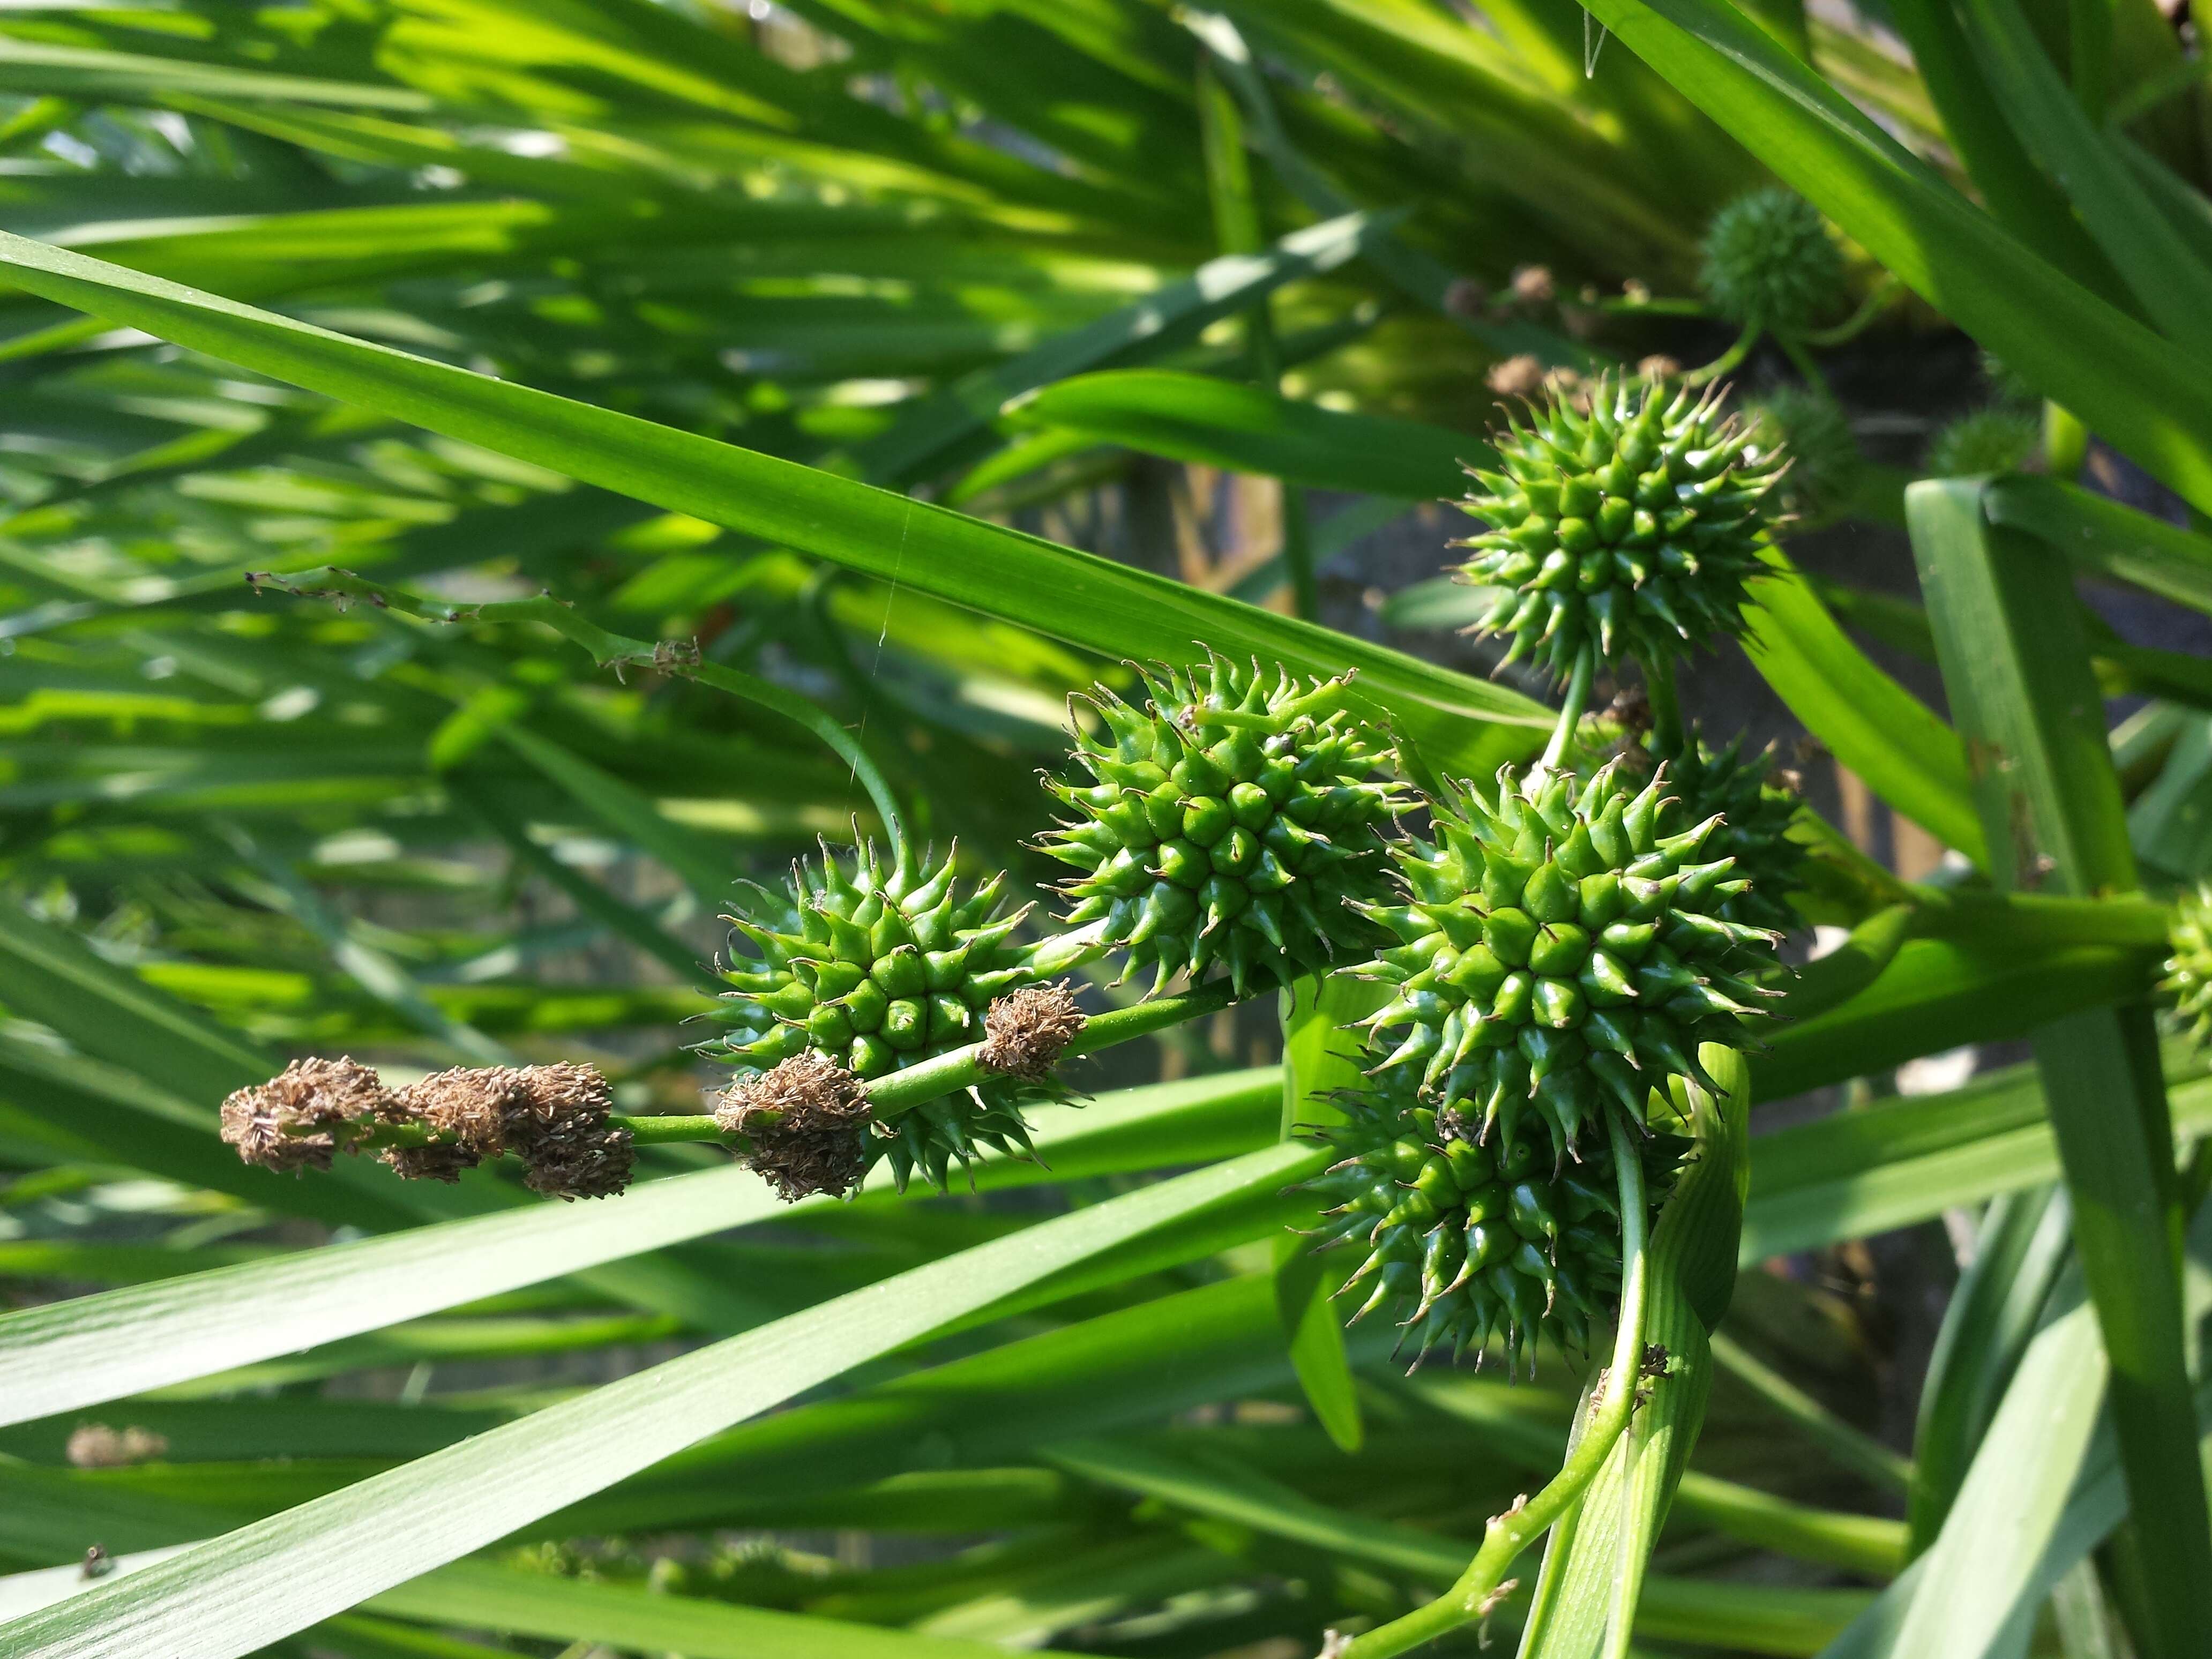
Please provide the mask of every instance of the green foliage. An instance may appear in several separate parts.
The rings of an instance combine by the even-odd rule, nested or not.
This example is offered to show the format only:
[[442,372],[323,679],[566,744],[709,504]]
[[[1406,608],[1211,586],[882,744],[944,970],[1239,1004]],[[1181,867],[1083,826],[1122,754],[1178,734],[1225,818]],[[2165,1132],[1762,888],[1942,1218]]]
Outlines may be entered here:
[[[1173,1659],[1280,1649],[1389,1659],[1432,1641],[1518,1640],[1527,1659],[1919,1651],[2183,1659],[2204,1625],[2211,1540],[2188,1341],[2212,1082],[2148,1000],[2162,973],[2186,1033],[2204,1027],[2212,674],[2106,635],[2073,575],[2212,610],[2212,541],[2098,494],[2087,436],[2212,509],[2203,141],[2209,94],[2156,9],[1596,0],[820,0],[15,9],[0,20],[0,1651],[496,1659],[556,1648],[963,1659],[1012,1650]],[[1736,641],[1823,754],[1958,858],[1906,880],[1800,800],[1717,709],[1689,645]],[[1924,1380],[1881,1349],[1823,1251],[1980,1211],[1973,1260]],[[2037,1064],[1771,1129],[1753,1104],[1850,1085],[1966,1042],[2032,1043]],[[1798,576],[1782,548],[1810,527],[1910,514],[1929,603],[1856,588],[1833,542]],[[1931,404],[1996,398],[1916,489],[1877,451]],[[1443,560],[1437,501],[1479,467],[1467,581],[1374,591]],[[1936,655],[1951,712],[1862,648]],[[1866,1432],[1925,1388],[1911,1459]],[[1776,972],[1773,934],[1818,922],[1828,949]],[[1441,630],[1508,636],[1491,680]]]

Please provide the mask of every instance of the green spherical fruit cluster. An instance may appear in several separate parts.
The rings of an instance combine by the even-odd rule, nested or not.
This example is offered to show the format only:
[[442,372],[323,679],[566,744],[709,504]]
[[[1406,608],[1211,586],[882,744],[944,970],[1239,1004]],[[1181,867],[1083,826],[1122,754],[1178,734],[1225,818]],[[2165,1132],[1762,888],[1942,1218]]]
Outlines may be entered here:
[[1833,516],[1849,501],[1865,469],[1865,462],[1844,411],[1832,397],[1802,386],[1779,386],[1747,402],[1747,411],[1756,422],[1760,440],[1768,448],[1788,453],[1790,462],[1776,490],[1777,505],[1800,520],[1820,521]]
[[2202,1046],[2212,1034],[2212,885],[2202,885],[2180,896],[2169,938],[2170,953],[2160,989],[2172,1000],[2177,1024],[2185,1029],[2191,1042]]
[[1816,208],[1785,188],[1767,187],[1742,195],[1714,215],[1705,240],[1700,288],[1713,309],[1729,320],[1785,335],[1798,335],[1839,311],[1847,295],[1843,256]]
[[1611,1100],[1641,1124],[1650,1091],[1676,1074],[1713,1086],[1695,1056],[1700,1042],[1741,1042],[1740,1020],[1772,994],[1752,977],[1773,964],[1776,934],[1722,914],[1750,887],[1729,859],[1708,856],[1718,817],[1668,834],[1668,781],[1663,769],[1634,793],[1622,785],[1617,760],[1584,782],[1542,768],[1500,771],[1494,807],[1468,787],[1434,805],[1434,842],[1402,842],[1395,853],[1410,901],[1374,912],[1400,940],[1365,969],[1395,988],[1393,999],[1368,1022],[1376,1036],[1407,1029],[1377,1071],[1418,1066],[1423,1097],[1476,1126],[1484,1143],[1510,1149],[1520,1140],[1531,1107],[1548,1143],[1573,1152]]
[[1782,472],[1777,459],[1738,420],[1719,415],[1717,391],[1703,395],[1603,378],[1591,387],[1589,413],[1559,401],[1495,437],[1503,472],[1476,471],[1480,488],[1460,504],[1490,529],[1459,544],[1474,550],[1462,571],[1469,582],[1504,589],[1474,631],[1511,636],[1506,663],[1527,655],[1565,678],[1586,646],[1610,661],[1624,647],[1648,662],[1744,630],[1745,580],[1758,572],[1770,489]]
[[2041,442],[2041,422],[2035,411],[1994,405],[1962,415],[1942,428],[1930,441],[1925,466],[1929,476],[1943,477],[1972,477],[2015,471],[2026,465],[2035,455]]
[[1665,768],[1674,801],[1664,815],[1670,826],[1720,820],[1705,844],[1705,857],[1731,860],[1733,877],[1749,882],[1747,888],[1721,902],[1714,913],[1728,921],[1785,933],[1802,925],[1802,919],[1789,900],[1802,885],[1806,848],[1786,835],[1799,805],[1798,797],[1773,780],[1773,754],[1770,750],[1746,757],[1742,734],[1716,751],[1692,729],[1683,749],[1668,756],[1653,748],[1652,754]]
[[[733,961],[724,976],[733,986],[725,1017],[732,1027],[714,1051],[749,1075],[810,1049],[865,1080],[878,1078],[982,1038],[984,1016],[994,999],[1037,979],[1033,947],[1011,937],[1026,911],[1007,912],[1003,873],[964,891],[949,854],[942,861],[886,859],[866,843],[857,848],[850,872],[824,842],[818,863],[795,865],[790,890],[778,894],[754,888],[747,914],[726,917],[758,954]],[[902,1190],[916,1167],[941,1188],[952,1160],[969,1161],[981,1146],[1028,1155],[1022,1085],[998,1078],[908,1110],[875,1131],[872,1154],[888,1158]]]
[[[1323,1244],[1365,1248],[1366,1256],[1345,1288],[1365,1297],[1354,1320],[1395,1303],[1415,1354],[1449,1347],[1455,1358],[1470,1346],[1502,1340],[1512,1368],[1542,1329],[1566,1346],[1582,1349],[1620,1291],[1623,1248],[1617,1195],[1608,1162],[1563,1164],[1531,1137],[1490,1148],[1469,1138],[1456,1115],[1410,1103],[1401,1095],[1346,1102],[1346,1121],[1316,1132],[1345,1156],[1310,1188],[1333,1202],[1318,1232]],[[1649,1203],[1656,1207],[1690,1142],[1670,1134],[1643,1141]]]
[[1155,992],[1181,969],[1196,981],[1219,969],[1238,993],[1322,969],[1342,950],[1364,954],[1376,938],[1356,907],[1388,895],[1388,863],[1382,833],[1403,804],[1397,787],[1374,775],[1389,750],[1347,710],[1345,678],[1316,683],[1212,656],[1204,670],[1146,672],[1146,707],[1140,708],[1102,689],[1087,701],[1105,729],[1102,738],[1078,730],[1075,756],[1095,781],[1048,786],[1077,815],[1041,838],[1041,849],[1083,872],[1064,885],[1069,927],[1092,929],[1099,945],[1127,951],[1131,969],[1152,965]]

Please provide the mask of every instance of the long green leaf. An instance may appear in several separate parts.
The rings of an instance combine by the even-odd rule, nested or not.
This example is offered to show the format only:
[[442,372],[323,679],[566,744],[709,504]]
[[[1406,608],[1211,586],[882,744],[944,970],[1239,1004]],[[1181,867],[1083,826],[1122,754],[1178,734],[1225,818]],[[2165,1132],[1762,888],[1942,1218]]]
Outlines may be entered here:
[[1427,500],[1455,495],[1465,487],[1465,466],[1492,465],[1495,453],[1486,441],[1426,423],[1336,411],[1283,398],[1258,386],[1169,370],[1133,370],[1079,376],[1051,385],[1007,406],[1006,419],[1019,426],[1057,428],[1169,458],[1273,477],[1310,487]]
[[[0,1422],[21,1422],[290,1353],[779,1214],[782,1208],[750,1171],[726,1168],[645,1183],[622,1198],[580,1206],[537,1206],[40,1306],[0,1317]],[[1279,1097],[1277,1074],[1271,1070],[1111,1094],[1081,1113],[1062,1108],[1039,1112],[1033,1141],[1064,1178],[1131,1170],[1250,1149],[1243,1106]],[[980,1170],[983,1184],[995,1184],[1002,1164],[1014,1179],[1040,1179],[1042,1168],[992,1158]],[[726,1291],[750,1325],[775,1309],[732,1285]]]
[[1054,1220],[662,1364],[276,1517],[247,1527],[0,1629],[0,1644],[56,1658],[161,1652],[173,1659],[234,1659],[492,1541],[503,1534],[994,1301],[1013,1295],[1038,1278],[1263,1185],[1276,1185],[1312,1160],[1303,1149],[1279,1148],[1204,1170]]
[[1551,718],[1519,696],[1389,651],[845,478],[359,341],[17,237],[0,234],[0,261],[23,287],[283,379],[679,512],[776,542],[1106,653],[1189,663],[1200,654],[1194,636],[1232,654],[1261,656],[1310,673],[1358,670],[1361,695],[1382,708],[1438,761],[1475,775],[1528,745],[1527,733]]
[[2212,540],[2054,478],[2015,476],[1994,480],[1984,495],[1984,509],[1990,522],[2037,537],[2086,573],[2133,584],[2198,611],[2212,611]]
[[[2077,1251],[2112,1364],[2114,1417],[2147,1569],[2147,1600],[2166,1653],[2181,1655],[2212,1622],[2212,1517],[2197,1458],[2177,1245],[2183,1223],[2169,1109],[2149,1010],[2141,1006],[2075,1012],[2037,1034],[2036,1050],[2073,1203]],[[2000,888],[2090,894],[2126,891],[2136,884],[2126,821],[2068,564],[2051,550],[1984,519],[1979,483],[1926,481],[1908,490],[1906,513],[1951,703],[1978,757],[1975,792]]]

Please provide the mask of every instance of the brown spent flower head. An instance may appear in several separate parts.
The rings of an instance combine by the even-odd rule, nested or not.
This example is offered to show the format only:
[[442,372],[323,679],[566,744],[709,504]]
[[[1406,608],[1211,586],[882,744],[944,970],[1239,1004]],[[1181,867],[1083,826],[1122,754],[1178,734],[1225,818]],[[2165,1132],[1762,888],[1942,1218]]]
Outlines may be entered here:
[[1540,391],[1544,380],[1544,365],[1534,354],[1520,354],[1503,359],[1491,366],[1486,375],[1486,385],[1490,391],[1500,397],[1528,397]]
[[388,1097],[375,1072],[343,1057],[337,1060],[299,1059],[271,1081],[234,1092],[221,1105],[221,1139],[235,1148],[243,1162],[281,1173],[329,1170],[342,1133],[348,1138],[383,1115]]
[[723,1093],[714,1115],[723,1130],[750,1143],[742,1160],[769,1182],[781,1199],[788,1203],[823,1191],[842,1198],[857,1186],[871,1163],[867,1139],[871,1111],[861,1079],[813,1050],[803,1051],[757,1074],[739,1078]]
[[985,1017],[986,1040],[977,1055],[978,1061],[985,1069],[1030,1082],[1048,1080],[1061,1054],[1084,1028],[1085,1020],[1067,981],[1025,988],[998,998],[989,1006]]
[[167,1437],[134,1424],[119,1431],[102,1422],[79,1425],[70,1434],[65,1447],[65,1457],[71,1466],[82,1469],[117,1468],[162,1457],[170,1449]]
[[630,1130],[609,1127],[611,1097],[606,1080],[592,1066],[561,1062],[524,1068],[512,1074],[514,1091],[503,1103],[501,1133],[507,1148],[521,1158],[526,1164],[525,1183],[534,1192],[566,1200],[618,1195],[629,1183],[635,1158]]
[[274,1081],[234,1094],[222,1107],[222,1136],[246,1162],[276,1170],[328,1169],[340,1140],[355,1151],[363,1133],[385,1126],[418,1127],[433,1137],[428,1145],[386,1146],[380,1157],[403,1178],[452,1182],[487,1157],[511,1152],[526,1164],[526,1183],[539,1194],[566,1198],[610,1196],[627,1188],[635,1161],[630,1131],[609,1125],[611,1097],[605,1079],[592,1067],[566,1062],[527,1067],[453,1068],[395,1091],[386,1091],[374,1070],[345,1060],[298,1060]]

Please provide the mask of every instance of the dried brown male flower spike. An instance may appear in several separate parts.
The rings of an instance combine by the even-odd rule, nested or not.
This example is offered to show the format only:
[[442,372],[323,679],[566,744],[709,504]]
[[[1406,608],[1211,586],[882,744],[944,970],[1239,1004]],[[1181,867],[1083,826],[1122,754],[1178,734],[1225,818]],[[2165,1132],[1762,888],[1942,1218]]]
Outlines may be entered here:
[[985,1018],[986,1041],[977,1054],[978,1061],[986,1069],[1028,1081],[1041,1082],[1049,1078],[1062,1053],[1081,1031],[1086,1020],[1068,983],[1065,981],[1026,988],[997,998],[989,1006]]
[[70,1434],[64,1450],[68,1462],[76,1468],[118,1468],[164,1456],[170,1446],[166,1437],[139,1425],[129,1425],[119,1431],[103,1423],[89,1423],[78,1425]]
[[789,1203],[823,1191],[842,1198],[858,1184],[870,1164],[867,1138],[871,1111],[861,1079],[810,1049],[785,1060],[768,1071],[738,1079],[721,1096],[714,1115],[723,1130],[750,1143],[742,1160],[769,1182],[781,1199]]
[[385,1109],[387,1097],[375,1072],[345,1057],[337,1060],[297,1059],[270,1082],[235,1091],[222,1103],[220,1121],[221,1139],[236,1149],[243,1162],[282,1173],[329,1169],[341,1136],[372,1123]]
[[611,1097],[606,1080],[592,1067],[562,1061],[516,1071],[501,1118],[501,1136],[507,1149],[520,1157],[526,1164],[526,1184],[539,1194],[567,1199],[605,1197],[619,1194],[629,1185],[635,1163],[633,1137],[629,1130],[609,1126]]

